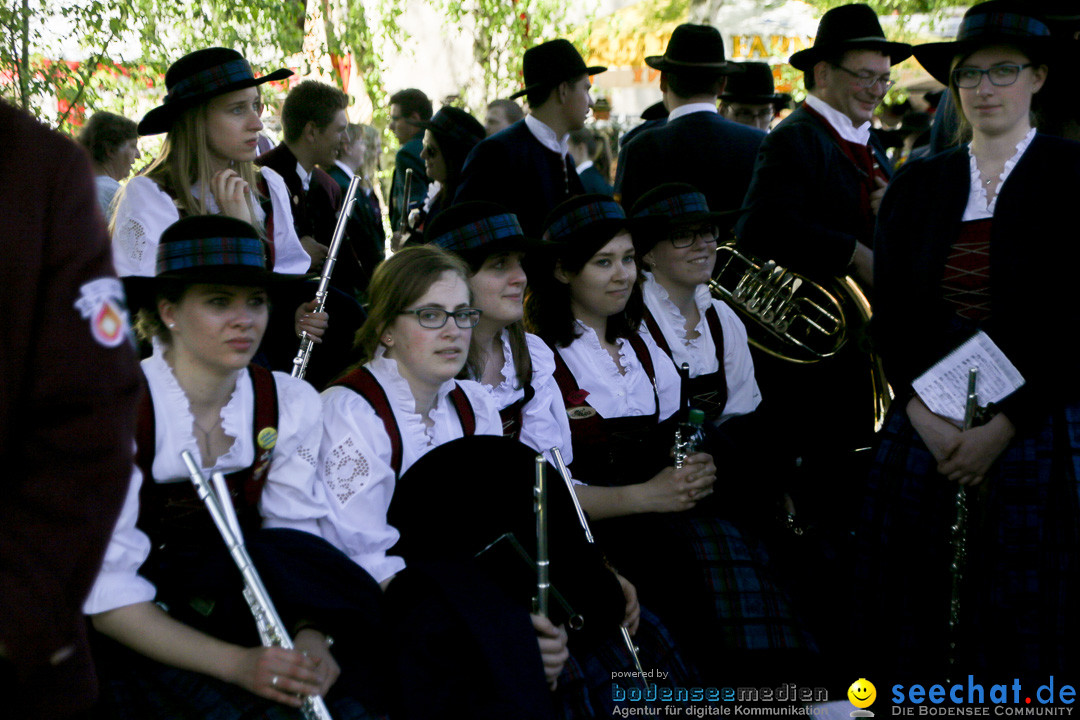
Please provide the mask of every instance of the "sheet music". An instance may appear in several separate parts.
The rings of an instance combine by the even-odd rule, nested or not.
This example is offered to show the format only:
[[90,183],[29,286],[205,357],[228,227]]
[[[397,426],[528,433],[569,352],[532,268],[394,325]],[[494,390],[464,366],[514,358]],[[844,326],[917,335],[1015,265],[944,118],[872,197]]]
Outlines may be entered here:
[[913,388],[920,398],[932,412],[953,421],[959,425],[963,423],[967,392],[968,372],[971,367],[978,367],[978,382],[976,390],[979,406],[984,407],[991,403],[999,402],[1022,386],[1025,380],[1019,371],[985,332],[980,331],[912,382]]

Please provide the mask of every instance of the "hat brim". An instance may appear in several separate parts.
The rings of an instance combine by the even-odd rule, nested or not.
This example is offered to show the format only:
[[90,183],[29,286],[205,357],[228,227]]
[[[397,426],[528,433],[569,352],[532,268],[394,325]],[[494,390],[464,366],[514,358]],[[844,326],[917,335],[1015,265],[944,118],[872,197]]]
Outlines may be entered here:
[[731,210],[690,213],[682,214],[674,217],[669,215],[652,215],[629,219],[629,228],[634,239],[635,249],[642,255],[648,252],[662,239],[660,236],[680,227],[712,221],[718,225],[722,236],[730,230],[744,211],[743,207]]
[[1039,37],[1029,38],[984,36],[965,40],[922,44],[913,48],[913,54],[923,68],[937,81],[948,87],[953,59],[958,56],[967,56],[981,48],[1001,44],[1012,45],[1023,48],[1037,48],[1050,56],[1057,47],[1051,37]]
[[163,281],[174,281],[189,284],[206,284],[251,287],[263,287],[272,292],[289,289],[302,283],[320,277],[316,274],[284,274],[253,268],[232,267],[194,268],[186,270],[168,272],[155,276],[128,276],[121,278],[124,287],[129,309],[133,312],[139,308],[150,307],[154,304],[157,289]]
[[788,103],[791,99],[791,95],[786,93],[743,95],[724,92],[721,96],[721,99],[726,101],[747,104],[772,104],[780,102]]
[[726,75],[742,74],[746,69],[739,64],[724,60],[715,62],[699,63],[684,62],[669,59],[664,56],[646,56],[645,63],[652,68],[664,72],[708,72],[713,74]]
[[814,66],[825,57],[850,50],[866,49],[879,51],[890,57],[890,66],[898,64],[912,55],[912,46],[908,44],[893,42],[874,37],[848,39],[840,42],[823,45],[817,45],[795,53],[789,59],[789,64],[803,72],[811,72]]
[[571,76],[564,78],[553,83],[535,83],[509,96],[509,99],[516,99],[524,96],[531,92],[547,87],[553,87],[563,82],[565,82],[581,75],[587,75],[592,76],[600,74],[607,71],[607,67],[603,66],[592,66],[586,68],[581,72]]
[[283,68],[271,73],[256,78],[246,79],[208,92],[191,95],[178,100],[162,104],[146,113],[137,125],[137,131],[140,136],[147,136],[168,132],[178,117],[185,111],[220,95],[287,78],[294,74],[292,70]]

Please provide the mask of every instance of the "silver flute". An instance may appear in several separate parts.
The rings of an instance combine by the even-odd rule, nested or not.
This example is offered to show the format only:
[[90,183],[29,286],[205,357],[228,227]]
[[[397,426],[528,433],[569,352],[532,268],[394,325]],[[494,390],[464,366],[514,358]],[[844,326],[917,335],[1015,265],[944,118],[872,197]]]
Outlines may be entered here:
[[543,455],[539,453],[536,457],[535,482],[534,490],[537,539],[536,555],[537,577],[537,593],[534,603],[534,609],[536,613],[545,617],[549,617],[550,603],[550,570],[548,548],[548,489],[546,477],[546,461]]
[[[951,578],[951,586],[948,621],[948,673],[951,679],[956,670],[959,657],[959,650],[961,610],[961,594],[967,557],[967,540],[970,509],[967,486],[958,484],[954,499],[955,516],[950,531],[950,540],[952,555],[950,564]],[[965,411],[962,430],[966,431],[974,427],[978,408],[977,382],[978,376],[978,367],[969,368]]]
[[[347,224],[361,187],[362,179],[359,174],[354,174],[349,184],[342,209],[337,219],[333,235],[323,267],[315,297],[317,304],[314,312],[319,313],[324,311],[332,273],[345,236]],[[302,332],[300,345],[297,355],[293,360],[292,377],[303,379],[315,342],[307,332]]]
[[[570,474],[558,447],[551,447],[550,452],[555,466],[566,485],[587,540],[591,544],[595,544],[595,539],[592,533],[585,513],[577,497]],[[620,624],[620,629],[623,640],[629,652],[638,675],[647,690],[649,685],[638,655],[638,649],[635,645],[629,631],[625,626]]]
[[[254,617],[263,646],[293,649],[294,645],[245,547],[242,534],[224,478],[220,473],[213,473],[212,483],[205,478],[190,452],[185,450],[180,453],[199,497],[204,502],[233,559],[241,573],[244,584],[243,594]],[[333,720],[324,701],[320,696],[307,696],[301,708],[304,720]]]

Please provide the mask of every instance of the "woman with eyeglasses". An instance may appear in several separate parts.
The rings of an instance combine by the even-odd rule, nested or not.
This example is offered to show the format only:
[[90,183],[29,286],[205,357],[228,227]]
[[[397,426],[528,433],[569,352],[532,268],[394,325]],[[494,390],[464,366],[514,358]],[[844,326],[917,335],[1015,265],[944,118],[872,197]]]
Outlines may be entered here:
[[[402,689],[394,717],[427,718],[439,716],[452,704],[465,716],[481,718],[549,718],[553,707],[543,679],[553,684],[566,660],[566,633],[543,618],[501,602],[499,593],[470,564],[409,564],[393,551],[401,535],[387,518],[399,479],[432,448],[472,435],[503,435],[499,412],[487,391],[475,382],[455,379],[467,364],[472,332],[482,313],[473,306],[466,264],[438,247],[426,245],[400,250],[376,269],[369,287],[370,312],[356,339],[365,360],[323,392],[323,437],[317,464],[330,501],[330,514],[323,524],[323,535],[371,574],[384,587]],[[459,614],[454,611],[463,597],[482,604],[484,622],[469,622],[475,611]],[[468,482],[468,468],[446,468],[447,482]]]
[[[977,5],[966,12],[955,41],[916,46],[914,55],[935,78],[948,85],[971,142],[931,158],[908,163],[885,195],[878,220],[875,250],[875,339],[897,397],[878,449],[863,519],[859,575],[865,584],[859,596],[867,602],[861,646],[888,649],[880,664],[899,680],[943,673],[1044,679],[1077,669],[1078,536],[1077,485],[1080,450],[1080,386],[1073,358],[1075,292],[1067,277],[1049,267],[1072,269],[1080,262],[1077,243],[1061,234],[1074,220],[1076,198],[1080,196],[1080,144],[1040,135],[1032,125],[1032,108],[1047,77],[1054,48],[1046,25],[1027,10],[1027,3],[991,1]],[[986,407],[993,374],[983,366],[976,389],[983,407],[971,430],[933,412],[913,390],[912,381],[981,329],[1024,376],[1020,388]],[[954,608],[950,527],[955,520],[957,486],[965,488],[969,513],[958,597],[959,630],[949,634],[945,618]],[[966,395],[966,378],[956,381],[956,392]],[[945,661],[951,654],[958,663],[950,670]]]
[[795,671],[807,644],[785,598],[767,576],[764,556],[730,523],[701,507],[718,481],[714,459],[706,452],[692,452],[681,469],[674,468],[671,450],[682,387],[675,365],[639,326],[644,309],[630,224],[620,206],[603,195],[582,195],[558,205],[549,216],[544,239],[550,244],[530,260],[530,290],[525,304],[526,324],[551,347],[555,362],[554,374],[570,424],[574,478],[584,483],[576,488],[581,504],[595,521],[593,532],[615,567],[637,586],[642,603],[655,611],[709,683],[726,678],[751,679],[768,667]]

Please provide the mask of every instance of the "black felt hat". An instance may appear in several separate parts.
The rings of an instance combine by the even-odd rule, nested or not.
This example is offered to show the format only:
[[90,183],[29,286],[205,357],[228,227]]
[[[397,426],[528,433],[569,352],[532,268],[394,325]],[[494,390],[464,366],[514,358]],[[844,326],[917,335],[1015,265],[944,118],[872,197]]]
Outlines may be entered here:
[[766,104],[790,101],[791,95],[784,93],[776,93],[772,68],[767,62],[743,62],[738,65],[743,68],[744,72],[731,76],[720,98],[727,101],[749,104]]
[[741,72],[741,67],[726,61],[723,40],[717,28],[705,25],[683,24],[675,28],[668,42],[664,56],[646,56],[645,61],[648,66],[661,71],[680,72],[700,71],[716,74],[732,74]]
[[909,44],[888,41],[883,33],[877,16],[869,6],[864,4],[850,4],[834,8],[826,12],[820,20],[813,46],[792,55],[789,61],[792,66],[804,72],[811,72],[814,66],[823,59],[854,49],[867,49],[876,50],[890,57],[890,64],[894,65],[911,56],[913,50]]
[[459,255],[475,268],[489,255],[501,251],[525,250],[532,245],[525,237],[516,215],[496,203],[484,201],[470,201],[456,204],[436,215],[424,232],[425,242],[436,245]]
[[554,87],[563,82],[575,79],[583,75],[595,75],[606,71],[607,67],[599,66],[588,67],[578,51],[567,39],[557,39],[532,47],[525,51],[523,61],[524,89],[510,96],[513,100],[535,90]]
[[723,234],[727,232],[742,213],[741,209],[726,211],[710,211],[705,196],[692,185],[685,183],[664,183],[643,194],[634,204],[630,216],[630,225],[636,251],[640,256],[648,252],[671,231],[684,226],[709,222],[715,222]]
[[1043,21],[1026,10],[1027,3],[992,0],[972,7],[965,14],[954,41],[923,44],[914,48],[915,56],[928,73],[944,85],[948,85],[953,58],[968,55],[980,48],[998,44],[1013,45],[1025,50],[1037,50],[1048,56],[1052,53],[1055,46],[1049,28]]
[[138,124],[138,133],[145,136],[167,132],[179,116],[186,110],[219,95],[290,77],[294,73],[287,69],[280,69],[267,75],[255,77],[247,60],[235,50],[217,47],[196,51],[185,55],[170,66],[165,77],[167,93],[161,105],[149,111]]

